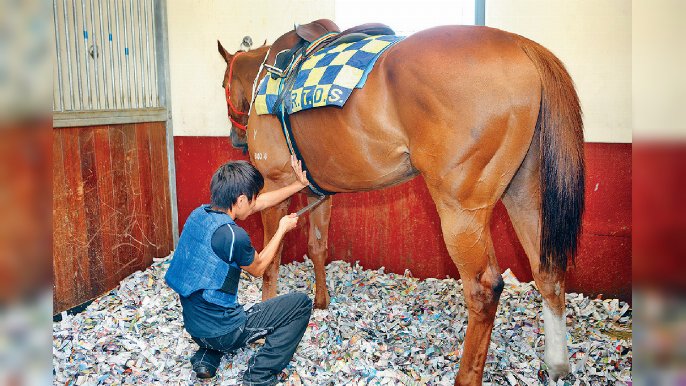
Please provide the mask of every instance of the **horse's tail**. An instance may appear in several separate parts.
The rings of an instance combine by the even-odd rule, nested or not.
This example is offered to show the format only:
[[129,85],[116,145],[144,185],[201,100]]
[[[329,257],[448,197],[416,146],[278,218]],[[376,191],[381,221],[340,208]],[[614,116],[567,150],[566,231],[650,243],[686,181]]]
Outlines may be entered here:
[[532,61],[539,72],[542,86],[540,108],[535,130],[540,134],[540,149],[541,227],[540,256],[541,270],[566,270],[568,257],[574,258],[577,251],[584,208],[584,180],[585,172],[583,127],[581,107],[573,82],[563,63],[548,50],[542,46],[526,38],[521,38],[521,47]]

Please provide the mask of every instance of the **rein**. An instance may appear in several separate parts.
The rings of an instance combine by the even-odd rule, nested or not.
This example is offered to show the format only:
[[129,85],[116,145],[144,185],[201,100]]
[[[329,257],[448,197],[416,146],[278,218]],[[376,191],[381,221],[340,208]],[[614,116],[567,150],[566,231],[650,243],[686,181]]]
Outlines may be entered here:
[[229,68],[229,78],[225,90],[227,103],[229,107],[228,116],[233,126],[237,127],[245,131],[247,130],[247,124],[240,124],[237,120],[233,118],[232,113],[239,116],[245,116],[249,113],[240,111],[234,106],[231,100],[230,87],[232,79],[233,73],[233,66],[235,61],[237,57],[245,52],[239,52],[234,55],[230,63]]
[[247,123],[244,125],[239,123],[232,117],[231,113],[232,111],[239,116],[248,115],[256,97],[256,92],[259,76],[265,64],[269,54],[270,49],[268,49],[264,59],[260,66],[256,77],[253,83],[253,89],[252,87],[253,94],[248,112],[244,112],[240,111],[235,107],[231,101],[230,94],[230,87],[233,75],[233,66],[234,62],[239,55],[246,52],[237,52],[232,59],[229,66],[229,77],[227,85],[225,89],[227,103],[229,108],[228,116],[233,126],[235,126],[242,130],[247,131]]

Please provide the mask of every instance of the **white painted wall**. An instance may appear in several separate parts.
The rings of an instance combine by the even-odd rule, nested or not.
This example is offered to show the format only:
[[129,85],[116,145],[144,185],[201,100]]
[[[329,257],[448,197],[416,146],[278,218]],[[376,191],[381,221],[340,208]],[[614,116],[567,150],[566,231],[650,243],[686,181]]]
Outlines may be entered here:
[[563,61],[575,82],[584,113],[585,137],[587,142],[627,143],[632,141],[632,3],[625,0],[486,0],[486,25],[517,33],[538,42],[548,48]]
[[171,97],[174,136],[228,136],[229,126],[224,91],[221,86],[226,64],[217,51],[217,38],[231,52],[237,50],[244,36],[251,35],[255,47],[262,44],[266,38],[271,43],[282,34],[293,28],[294,23],[300,24],[323,18],[334,19],[334,0],[290,0],[280,1],[258,0],[172,0],[167,2]]
[[[486,0],[486,24],[523,35],[544,45],[563,60],[576,83],[584,112],[586,142],[615,142],[624,143],[632,141],[632,3],[627,0]],[[216,40],[220,39],[226,48],[231,51],[238,49],[244,35],[250,35],[257,46],[266,39],[270,42],[297,23],[303,23],[320,18],[335,19],[335,0],[293,0],[280,2],[265,0],[175,0],[168,2],[168,17],[172,112],[174,135],[227,136],[229,125],[221,81],[225,66],[216,49]],[[657,4],[681,1],[677,0],[657,0]]]
[[633,0],[633,43],[632,48],[633,64],[633,117],[635,139],[686,140],[686,22],[686,0]]

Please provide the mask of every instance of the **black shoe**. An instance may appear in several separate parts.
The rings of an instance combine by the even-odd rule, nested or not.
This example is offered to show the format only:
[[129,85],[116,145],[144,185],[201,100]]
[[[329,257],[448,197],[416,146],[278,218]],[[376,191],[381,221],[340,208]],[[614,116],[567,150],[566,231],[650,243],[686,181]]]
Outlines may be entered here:
[[206,348],[200,348],[190,359],[194,373],[195,371],[199,379],[206,379],[213,378],[216,374],[218,368],[223,354],[221,352]]
[[197,377],[201,379],[207,379],[215,377],[217,369],[207,365],[203,363],[201,363],[194,366],[193,369],[195,372]]

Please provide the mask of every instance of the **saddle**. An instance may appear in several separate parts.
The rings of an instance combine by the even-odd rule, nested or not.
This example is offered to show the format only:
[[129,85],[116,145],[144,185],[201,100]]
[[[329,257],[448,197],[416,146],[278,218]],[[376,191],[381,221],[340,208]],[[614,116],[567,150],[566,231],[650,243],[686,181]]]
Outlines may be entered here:
[[326,34],[332,32],[340,32],[335,39],[331,40],[329,45],[345,42],[352,42],[360,40],[370,36],[381,35],[393,35],[396,33],[388,26],[381,23],[367,23],[352,27],[341,32],[337,25],[330,20],[329,28],[322,28],[322,24],[315,22],[302,25],[296,27],[296,34],[308,42],[312,42]]
[[306,47],[308,56],[326,47],[343,43],[349,43],[361,40],[371,36],[384,35],[394,35],[395,33],[393,29],[386,25],[381,23],[367,23],[352,27],[341,32],[338,26],[332,21],[325,19],[324,19],[295,27],[295,32],[302,39],[294,47],[276,55],[274,66],[268,66],[268,69],[274,78],[283,76],[291,71],[290,67],[294,62],[294,56]]
[[307,57],[326,47],[344,43],[352,43],[375,35],[392,35],[396,33],[388,26],[381,23],[368,23],[349,28],[341,32],[339,28],[333,21],[326,19],[321,19],[313,22],[295,27],[295,32],[301,39],[294,47],[276,54],[274,66],[265,65],[272,78],[285,78],[283,87],[271,111],[277,111],[282,103],[286,94],[290,92],[301,65]]

